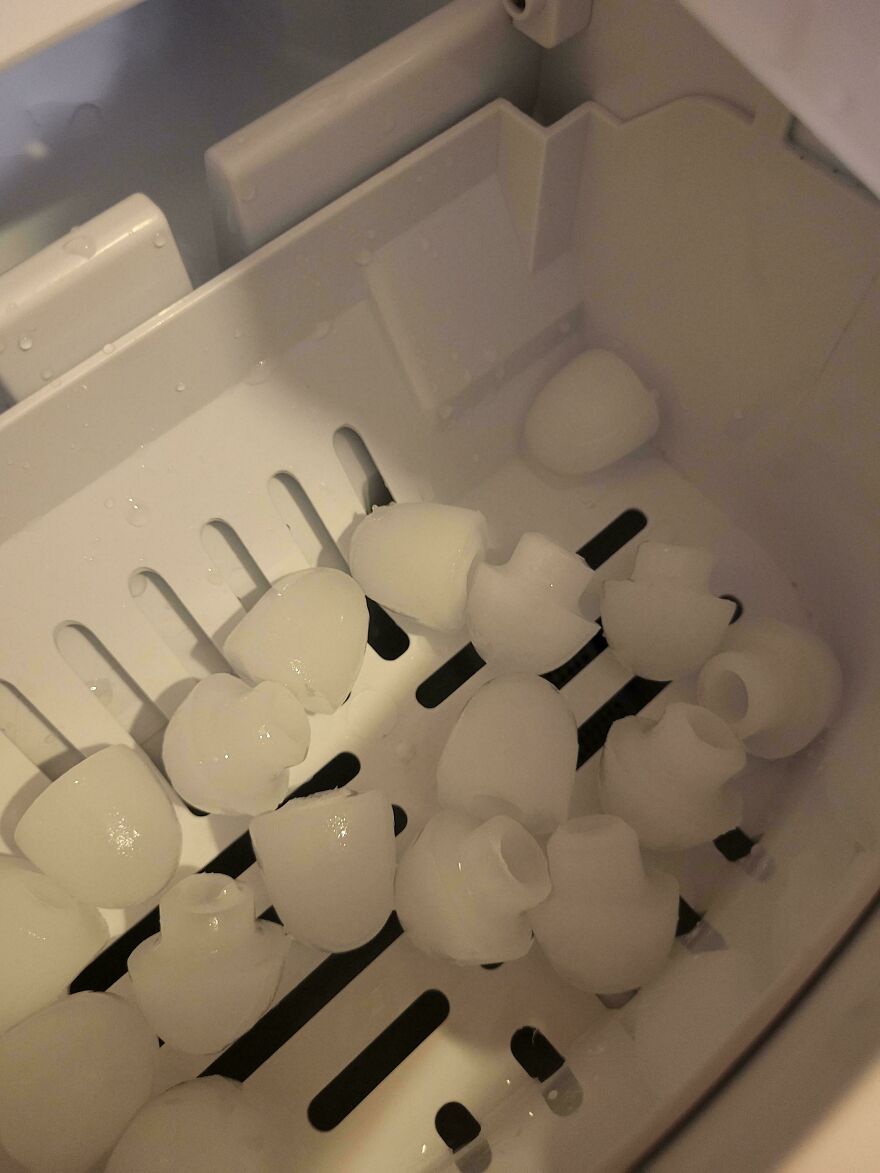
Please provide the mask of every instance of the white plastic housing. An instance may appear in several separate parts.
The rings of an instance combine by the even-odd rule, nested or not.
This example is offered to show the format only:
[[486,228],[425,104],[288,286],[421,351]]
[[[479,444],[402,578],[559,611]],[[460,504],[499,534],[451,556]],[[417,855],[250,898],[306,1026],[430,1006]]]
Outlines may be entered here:
[[566,662],[598,632],[599,626],[583,616],[577,605],[593,574],[585,561],[539,533],[526,533],[519,540],[509,561],[499,566],[482,563],[475,568],[467,602],[467,625],[471,640],[479,654],[495,672],[528,672],[540,675]]
[[524,437],[526,449],[537,462],[554,473],[581,477],[610,465],[637,449],[653,436],[660,424],[656,401],[630,366],[610,350],[584,350],[547,382],[529,408],[525,422]]
[[81,901],[103,907],[123,907],[147,900],[164,886],[180,862],[181,829],[162,779],[144,756],[126,746],[112,745],[91,755],[54,781],[28,808],[15,829],[16,845],[34,864]]
[[34,1173],[84,1173],[109,1151],[134,1115],[150,1097],[158,1053],[158,1042],[136,1008],[114,994],[81,992],[44,1009],[0,1037],[0,1141],[9,1154]]
[[297,940],[331,952],[343,952],[362,946],[379,932],[392,912],[394,875],[396,860],[393,811],[389,800],[376,789],[359,793],[344,789],[288,801],[280,810],[259,816],[250,825],[251,838],[271,899],[288,933]]
[[442,956],[460,963],[482,964],[513,960],[525,955],[532,943],[531,930],[525,913],[546,899],[551,888],[545,856],[537,842],[522,826],[506,815],[497,815],[484,822],[458,811],[441,811],[434,815],[400,861],[395,886],[395,909],[412,942],[426,953]]
[[678,882],[669,874],[644,868],[635,831],[614,815],[588,815],[571,820],[556,830],[547,844],[552,891],[549,899],[530,914],[532,928],[551,965],[565,979],[580,988],[598,994],[621,993],[639,987],[662,969],[673,943],[678,917]]
[[165,1042],[183,1052],[204,1054],[220,1051],[249,1029],[268,1008],[277,989],[289,943],[279,925],[255,920],[253,891],[229,877],[215,873],[197,873],[180,881],[164,895],[160,903],[161,932],[140,944],[129,957],[128,966],[135,997],[148,1023]]
[[838,706],[841,692],[841,669],[833,652],[818,635],[768,617],[742,621],[729,630],[721,651],[706,664],[698,679],[698,701],[721,716],[744,742],[748,752],[764,759],[774,759],[794,754],[815,738],[828,724]]
[[287,686],[310,713],[332,713],[348,696],[363,664],[368,628],[368,613],[364,593],[350,576],[335,568],[317,567],[295,572],[276,581],[231,633],[223,646],[226,658],[239,675],[254,682],[270,680]]
[[217,673],[200,681],[176,710],[164,733],[163,759],[167,775],[177,791],[192,806],[211,813],[255,815],[276,808],[288,792],[286,769],[300,763],[306,756],[310,740],[310,723],[300,702],[287,687],[269,680],[252,687],[229,674]]
[[208,1076],[183,1083],[171,1088],[145,1106],[130,1124],[114,1149],[106,1166],[106,1173],[226,1173],[275,1173],[268,1136],[269,1126],[242,1085],[220,1076]]
[[58,998],[81,969],[100,951],[108,937],[107,925],[98,911],[75,900],[52,879],[35,870],[23,859],[0,855],[0,1034],[21,1020]]
[[710,840],[736,826],[742,815],[742,796],[726,783],[746,765],[746,754],[741,742],[725,722],[708,710],[692,704],[672,702],[656,722],[635,715],[615,722],[611,727],[600,757],[599,797],[604,810],[621,818],[634,828],[643,846],[657,850],[680,850]]
[[383,606],[438,630],[455,631],[463,628],[469,578],[474,564],[485,556],[488,530],[484,516],[477,511],[443,504],[415,502],[394,504],[373,509],[356,527],[352,536],[349,557],[351,571],[368,596]]
[[438,797],[441,807],[458,808],[481,820],[502,812],[513,817],[534,834],[548,833],[567,818],[574,783],[578,752],[577,727],[573,714],[558,690],[538,676],[512,675],[497,678],[480,688],[465,705],[445,744],[437,767]]
[[554,48],[586,27],[589,22],[592,9],[592,0],[503,0],[504,10],[512,17],[514,25],[518,30],[545,48]]
[[631,580],[610,580],[603,583],[601,615],[605,635],[615,656],[635,674],[651,680],[675,680],[698,670],[719,646],[736,607],[732,601],[714,596],[708,588],[713,559],[709,550],[646,541],[639,546]]

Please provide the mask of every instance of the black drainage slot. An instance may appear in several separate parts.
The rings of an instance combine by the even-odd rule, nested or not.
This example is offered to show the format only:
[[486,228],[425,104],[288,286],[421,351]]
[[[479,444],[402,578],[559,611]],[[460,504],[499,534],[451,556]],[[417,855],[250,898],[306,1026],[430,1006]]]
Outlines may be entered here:
[[370,942],[356,950],[332,955],[320,964],[209,1066],[201,1075],[221,1075],[243,1082],[251,1075],[392,944],[403,932],[396,915],[392,914],[383,929]]
[[702,920],[702,914],[698,912],[681,897],[679,901],[678,918],[676,930],[676,936],[684,936],[693,931]]
[[647,526],[647,516],[638,509],[630,509],[625,511],[578,550],[578,554],[583,558],[592,569],[597,569]]
[[409,637],[383,608],[371,599],[367,599],[369,619],[368,632],[368,644],[383,660],[392,661],[403,655],[409,647]]
[[603,652],[607,649],[608,645],[603,632],[601,630],[568,661],[557,668],[545,674],[543,678],[559,690],[577,675]]
[[735,828],[713,839],[714,844],[718,851],[730,862],[736,862],[745,858],[751,853],[756,841],[739,828]]
[[511,1038],[510,1047],[513,1057],[528,1075],[540,1082],[544,1082],[557,1072],[565,1063],[564,1057],[560,1054],[540,1031],[531,1026],[524,1026],[516,1031]]
[[481,965],[482,969],[491,971],[499,968],[505,963],[501,962],[495,963],[485,963]]
[[406,827],[408,823],[408,817],[405,810],[397,804],[392,804],[392,808],[394,821],[394,832],[395,836],[400,835]]
[[82,970],[70,985],[70,992],[94,991],[101,992],[106,990],[126,973],[128,957],[133,950],[145,940],[159,932],[160,927],[158,907],[147,914],[119,937]]
[[339,754],[329,761],[310,778],[285,799],[285,803],[292,798],[300,798],[343,787],[355,778],[360,773],[360,762],[356,755],[347,751]]
[[579,748],[577,764],[578,768],[584,765],[604,744],[612,724],[619,719],[637,714],[666,687],[668,682],[651,681],[635,676],[579,726],[578,733]]
[[307,1109],[308,1118],[313,1127],[324,1132],[330,1131],[337,1126],[414,1051],[446,1020],[450,1008],[448,1000],[439,990],[429,990],[421,995],[313,1098]]
[[724,594],[719,597],[734,603],[735,609],[729,622],[732,624],[736,623],[742,615],[744,610],[742,602],[735,596],[731,594]]
[[463,1104],[454,1101],[445,1103],[435,1115],[435,1127],[438,1134],[445,1144],[455,1153],[474,1141],[480,1134],[481,1128],[479,1123]]
[[483,667],[485,663],[470,642],[421,683],[416,690],[416,700],[424,707],[430,709],[437,707]]

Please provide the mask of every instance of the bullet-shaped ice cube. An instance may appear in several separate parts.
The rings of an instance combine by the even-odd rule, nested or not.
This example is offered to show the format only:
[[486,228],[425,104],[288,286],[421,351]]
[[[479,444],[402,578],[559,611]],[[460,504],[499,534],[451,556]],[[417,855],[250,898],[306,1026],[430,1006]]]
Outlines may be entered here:
[[527,532],[520,539],[509,561],[499,566],[482,563],[475,568],[467,602],[468,632],[478,653],[495,672],[531,672],[539,675],[565,663],[600,630],[579,611],[578,602],[592,576],[592,571],[580,557],[567,551],[541,534]]
[[106,1173],[279,1173],[279,1166],[273,1161],[269,1122],[240,1083],[218,1076],[208,1076],[177,1085],[147,1104],[130,1124],[114,1149],[106,1166]]
[[22,858],[0,855],[0,1033],[58,998],[81,969],[100,951],[109,936],[106,923],[97,910],[74,899],[52,879],[39,872]]
[[182,798],[196,808],[212,813],[256,815],[276,808],[287,794],[287,768],[299,764],[306,756],[310,739],[309,720],[299,700],[288,688],[269,680],[252,687],[230,674],[217,673],[199,682],[173,715],[164,734],[163,759],[168,777]]
[[277,988],[289,943],[279,925],[255,920],[254,897],[250,889],[227,876],[215,873],[197,873],[178,882],[160,900],[161,932],[140,944],[129,957],[128,968],[136,1000],[149,1024],[166,1043],[183,1052],[205,1054],[222,1050],[252,1026],[269,1006]]
[[497,815],[482,823],[463,812],[448,810],[435,813],[401,859],[395,885],[395,909],[413,944],[427,953],[442,956],[460,963],[481,964],[512,960],[526,955],[533,937],[526,914],[549,895],[550,883],[545,856],[536,840],[519,824],[505,815]]
[[575,986],[596,994],[624,993],[640,986],[661,970],[673,945],[678,915],[678,882],[666,873],[644,869],[635,831],[614,815],[589,815],[570,820],[554,832],[548,843],[549,868],[553,889],[549,898],[529,914],[534,934],[554,969]]
[[486,520],[482,514],[474,510],[436,503],[398,503],[373,509],[357,526],[352,535],[349,558],[351,571],[368,596],[383,606],[437,630],[456,631],[464,627],[467,592],[472,569],[485,555],[487,536]]
[[544,386],[529,409],[525,423],[525,445],[529,453],[546,468],[558,474],[582,476],[605,467],[637,449],[654,435],[659,425],[657,404],[636,373],[623,359],[608,350],[592,349],[577,355]]
[[567,818],[574,783],[578,750],[576,719],[558,690],[538,676],[512,674],[498,677],[480,688],[468,701],[450,734],[438,763],[438,797],[441,807],[460,809],[481,820],[502,813],[512,816],[534,834],[548,833]]
[[319,567],[288,574],[273,585],[233,630],[224,644],[224,655],[238,674],[251,682],[274,681],[288,687],[310,713],[334,712],[348,696],[363,664],[369,620],[365,595],[352,577],[334,568]]
[[601,614],[605,635],[613,654],[636,675],[656,681],[675,680],[698,670],[720,645],[735,610],[735,603],[711,594],[709,580],[713,559],[710,550],[646,541],[639,546],[631,580],[609,580],[603,584]]
[[180,860],[181,830],[164,781],[143,754],[123,746],[109,746],[86,758],[50,784],[25,812],[15,830],[15,841],[22,852],[37,866],[79,900],[101,907],[123,907],[142,902],[155,895],[170,879]]
[[110,1150],[126,1127],[151,1094],[158,1052],[158,1041],[135,1007],[114,994],[83,992],[69,996],[31,1016],[0,1037],[0,1141],[9,1154],[34,1173],[84,1173]]
[[746,753],[740,740],[720,718],[705,708],[680,702],[672,702],[657,722],[636,715],[616,721],[611,727],[600,757],[599,799],[604,810],[623,819],[635,829],[643,846],[657,850],[679,850],[706,842],[736,826],[742,814],[742,796],[727,784],[746,764]]
[[393,810],[387,798],[375,789],[358,794],[347,788],[292,800],[276,811],[256,817],[249,827],[257,859],[263,872],[269,894],[287,932],[297,940],[331,952],[348,951],[368,942],[384,925],[393,908],[393,886],[396,863]]

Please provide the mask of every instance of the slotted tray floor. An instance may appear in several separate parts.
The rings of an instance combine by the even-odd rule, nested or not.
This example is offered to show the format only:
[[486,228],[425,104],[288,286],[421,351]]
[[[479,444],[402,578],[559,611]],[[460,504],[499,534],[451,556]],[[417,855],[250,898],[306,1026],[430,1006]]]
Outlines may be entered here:
[[[311,534],[269,485],[280,471],[295,477],[333,538],[341,542],[363,505],[332,448],[330,420],[325,441],[303,445],[290,368],[282,365],[264,383],[234,386],[6,542],[0,550],[0,574],[31,607],[27,631],[7,621],[0,656],[0,672],[45,719],[46,759],[60,764],[70,745],[80,752],[129,737],[125,729],[138,721],[155,756],[163,722],[181,698],[181,683],[204,671],[205,654],[182,656],[179,641],[163,638],[130,588],[131,575],[148,568],[170,585],[194,625],[219,642],[260,584],[315,561],[339,561],[338,551],[311,518]],[[493,969],[458,967],[427,958],[412,948],[393,920],[373,943],[357,953],[333,958],[294,943],[274,1009],[250,1034],[213,1060],[161,1050],[160,1087],[210,1070],[247,1080],[279,1113],[291,1169],[402,1172],[442,1166],[451,1156],[435,1127],[435,1114],[446,1101],[462,1102],[478,1121],[530,1078],[511,1055],[510,1037],[525,1024],[540,1029],[562,1054],[576,1037],[613,1019],[615,1011],[559,982],[536,949],[523,961]],[[795,590],[763,551],[655,453],[645,452],[588,484],[553,485],[516,458],[496,463],[460,500],[487,513],[494,550],[506,556],[520,533],[536,528],[600,565],[595,578],[628,574],[638,537],[711,544],[718,554],[714,587],[741,600],[745,609],[801,618]],[[371,648],[349,703],[333,716],[315,718],[308,760],[290,773],[291,790],[347,784],[383,789],[407,818],[397,842],[405,848],[433,808],[434,769],[441,745],[462,707],[489,674],[461,652],[464,638],[427,633],[404,621],[410,645],[397,659],[385,660]],[[582,749],[575,812],[593,810],[592,769],[609,720],[645,706],[655,711],[683,688],[649,689],[631,679],[599,641],[556,679],[580,723]],[[328,1132],[313,1127],[308,1116],[310,1102],[419,996],[433,989],[449,999],[448,1017],[370,1091],[370,1071],[358,1074],[366,1097]],[[225,871],[253,884],[261,912],[269,904],[253,862],[245,820],[197,815],[177,804],[184,835],[182,873],[202,868]],[[81,975],[74,987],[128,992],[124,958],[137,941],[156,930],[156,914],[141,908],[109,914],[118,940]],[[0,826],[8,845],[16,811],[45,783],[17,747],[35,736],[25,721],[5,725]],[[737,868],[713,849],[674,864],[683,878],[683,898],[711,918],[712,890]],[[446,699],[427,707],[415,696],[420,685],[450,661],[470,663],[471,676],[447,670]],[[204,525],[218,518],[232,527],[240,542],[235,556],[201,544]],[[89,682],[95,651],[83,631],[100,640],[122,670]],[[747,832],[756,838],[762,831],[761,788],[747,783]],[[407,482],[394,466],[379,468],[392,490],[404,496]],[[57,632],[73,622],[81,632],[69,642]]]

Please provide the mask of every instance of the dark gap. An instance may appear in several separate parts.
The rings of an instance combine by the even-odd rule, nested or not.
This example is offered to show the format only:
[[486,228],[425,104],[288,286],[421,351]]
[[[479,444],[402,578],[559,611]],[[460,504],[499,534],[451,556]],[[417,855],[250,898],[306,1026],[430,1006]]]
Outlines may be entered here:
[[282,924],[281,920],[274,907],[275,906],[270,906],[262,913],[261,913],[258,919],[278,925]]
[[307,1110],[308,1121],[319,1131],[328,1132],[341,1123],[363,1100],[440,1026],[449,1015],[450,1005],[445,995],[437,990],[429,990],[422,994],[370,1043],[312,1099]]
[[197,817],[205,817],[211,812],[207,812],[193,806],[185,800],[181,798],[180,800],[190,813]]
[[603,632],[599,630],[569,661],[557,668],[544,674],[543,678],[559,690],[577,675],[603,652],[607,649],[608,645]]
[[480,1124],[462,1103],[452,1101],[444,1104],[435,1115],[435,1127],[438,1134],[445,1144],[455,1153],[477,1138],[481,1131]]
[[395,836],[400,835],[406,827],[408,823],[408,817],[405,810],[397,804],[392,804],[393,817],[394,821],[394,832]]
[[432,709],[438,706],[482,668],[485,664],[472,644],[468,643],[420,684],[416,690],[416,700],[425,708]]
[[676,936],[684,936],[693,931],[702,920],[702,914],[697,911],[682,898],[679,899],[678,918],[676,932]]
[[638,509],[629,509],[622,513],[580,548],[577,552],[593,570],[598,568],[645,528],[647,521],[646,515]]
[[[126,974],[128,956],[139,944],[160,931],[159,910],[155,908],[127,930],[82,970],[70,986],[71,993],[85,990],[104,991]],[[360,761],[354,754],[343,752],[332,759],[286,799],[305,796],[342,787],[356,777],[360,769]],[[201,868],[201,872],[224,874],[236,878],[256,861],[249,832],[245,832],[225,848],[211,861]],[[277,916],[272,909],[263,914],[264,918],[277,921]]]
[[735,606],[734,612],[730,621],[729,621],[731,625],[737,622],[742,615],[744,609],[741,600],[732,594],[725,594],[720,596],[720,598],[733,602]]
[[539,1030],[531,1026],[524,1026],[514,1033],[510,1042],[511,1053],[518,1063],[529,1076],[542,1083],[556,1073],[565,1064],[565,1059]]
[[496,963],[485,963],[481,965],[481,968],[488,970],[494,970],[501,967],[505,963],[501,962]]
[[335,431],[333,444],[336,455],[356,494],[360,499],[367,514],[377,507],[393,503],[394,499],[364,440],[359,433],[349,426],[344,426]]
[[207,1068],[201,1074],[206,1076],[219,1074],[243,1082],[328,1004],[343,989],[361,973],[403,933],[396,914],[392,913],[382,930],[367,944],[355,950],[332,955],[322,962]]
[[736,862],[748,856],[754,847],[756,842],[740,828],[737,827],[715,838],[713,842],[718,851],[730,862]]
[[409,637],[388,613],[371,599],[367,599],[369,617],[368,640],[369,645],[383,660],[392,661],[403,655],[409,647]]
[[668,682],[649,681],[639,677],[634,677],[578,727],[579,746],[577,768],[581,767],[597,752],[602,748],[612,724],[619,719],[637,714],[665,688]]

